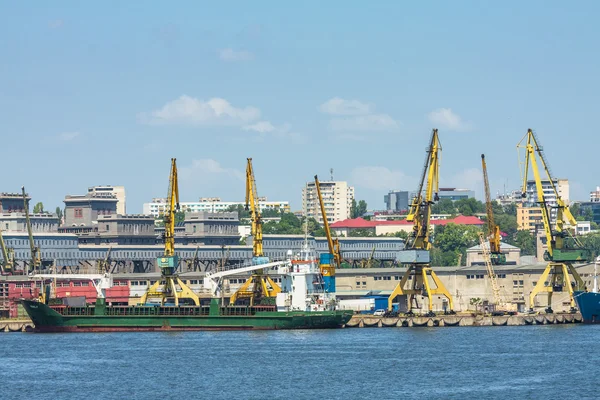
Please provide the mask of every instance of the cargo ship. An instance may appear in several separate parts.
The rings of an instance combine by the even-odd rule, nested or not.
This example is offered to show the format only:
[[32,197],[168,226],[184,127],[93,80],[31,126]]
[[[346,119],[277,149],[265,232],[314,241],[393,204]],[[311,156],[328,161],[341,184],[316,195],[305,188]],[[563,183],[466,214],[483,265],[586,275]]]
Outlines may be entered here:
[[[51,304],[47,301],[23,299],[21,303],[34,324],[36,332],[89,332],[223,330],[328,329],[343,327],[351,318],[353,312],[345,310],[336,310],[335,295],[324,290],[323,278],[317,260],[308,256],[308,252],[304,252],[294,258],[279,262],[229,268],[207,273],[204,279],[204,287],[210,290],[212,295],[209,304],[202,305],[182,296],[182,292],[189,290],[174,274],[170,281],[156,282],[163,285],[163,290],[149,289],[148,296],[144,296],[139,305],[125,306],[107,304],[102,292],[113,285],[109,275],[95,281],[99,294],[95,303],[75,307],[64,304]],[[273,305],[231,305],[223,306],[220,291],[224,276],[254,271],[274,269],[282,278],[280,292],[275,296]],[[54,279],[62,277],[45,275],[44,279]],[[160,301],[152,302],[152,295]],[[175,287],[175,291],[169,291],[169,287]],[[33,279],[40,279],[40,274]]]
[[592,323],[590,324],[600,323],[600,294],[598,290],[598,279],[597,267],[600,260],[600,256],[595,260],[594,269],[594,274],[593,287],[591,291],[578,291],[574,292],[574,297],[583,319],[583,323]]
[[596,292],[574,292],[574,297],[583,319],[583,323],[600,323],[600,293]]

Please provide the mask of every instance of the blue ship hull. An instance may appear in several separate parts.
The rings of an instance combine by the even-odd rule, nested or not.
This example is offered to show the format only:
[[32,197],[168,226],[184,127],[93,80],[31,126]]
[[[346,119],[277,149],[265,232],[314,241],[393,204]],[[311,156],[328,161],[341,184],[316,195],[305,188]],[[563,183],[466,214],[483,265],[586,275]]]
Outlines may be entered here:
[[600,293],[588,292],[575,292],[574,295],[575,300],[582,315],[584,323],[600,323]]

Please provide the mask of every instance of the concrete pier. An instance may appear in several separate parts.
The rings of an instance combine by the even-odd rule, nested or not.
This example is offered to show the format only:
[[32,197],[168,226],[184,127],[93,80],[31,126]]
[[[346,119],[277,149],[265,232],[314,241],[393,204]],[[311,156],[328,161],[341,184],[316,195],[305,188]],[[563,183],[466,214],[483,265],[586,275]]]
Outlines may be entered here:
[[580,313],[570,314],[547,314],[504,316],[489,316],[465,314],[466,315],[443,315],[432,317],[425,317],[421,316],[407,317],[402,316],[393,318],[359,314],[353,315],[351,319],[346,325],[347,328],[362,327],[443,327],[466,326],[516,326],[539,325],[566,324],[582,323],[582,317]]
[[0,320],[0,333],[5,332],[25,332],[32,331],[34,327],[33,321],[26,319],[8,319],[6,320]]

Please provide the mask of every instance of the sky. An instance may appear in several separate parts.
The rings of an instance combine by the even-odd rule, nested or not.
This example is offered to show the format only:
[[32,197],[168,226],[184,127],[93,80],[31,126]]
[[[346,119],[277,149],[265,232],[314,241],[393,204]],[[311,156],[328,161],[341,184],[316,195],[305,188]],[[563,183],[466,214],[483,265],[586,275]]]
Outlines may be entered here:
[[595,165],[600,138],[594,129],[600,104],[599,1],[457,2],[262,1],[172,2],[73,1],[37,3],[0,1],[0,135],[2,146],[1,192],[18,192],[24,184],[34,203],[40,201],[51,211],[69,194],[83,194],[93,185],[125,185],[128,213],[141,213],[143,203],[167,195],[170,158],[178,158],[180,201],[195,201],[200,197],[219,197],[224,201],[243,201],[246,158],[252,157],[259,195],[271,200],[290,201],[293,210],[301,209],[301,188],[317,174],[325,181],[333,168],[334,180],[345,180],[355,187],[356,198],[366,200],[370,209],[384,209],[383,196],[391,189],[416,190],[432,128],[438,128],[442,149],[440,186],[472,189],[482,199],[481,154],[485,152],[492,193],[520,188],[521,174],[516,146],[529,128],[536,130],[555,177],[570,179],[571,199],[586,200],[600,182]]

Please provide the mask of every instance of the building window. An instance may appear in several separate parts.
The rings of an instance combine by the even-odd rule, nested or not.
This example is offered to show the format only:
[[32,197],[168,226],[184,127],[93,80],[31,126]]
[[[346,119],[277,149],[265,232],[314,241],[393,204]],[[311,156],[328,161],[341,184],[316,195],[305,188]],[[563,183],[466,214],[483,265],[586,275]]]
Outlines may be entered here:
[[82,209],[80,208],[75,208],[74,211],[74,217],[77,218],[83,218],[83,216]]

